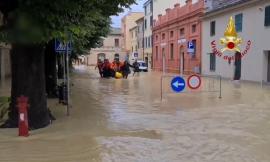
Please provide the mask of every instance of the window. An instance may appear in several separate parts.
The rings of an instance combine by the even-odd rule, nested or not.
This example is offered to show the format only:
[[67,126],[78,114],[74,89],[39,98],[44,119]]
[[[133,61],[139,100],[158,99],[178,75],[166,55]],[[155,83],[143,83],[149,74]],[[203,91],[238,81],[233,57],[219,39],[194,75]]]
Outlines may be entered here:
[[138,49],[137,44],[135,47],[137,53]]
[[265,26],[270,26],[270,6],[267,6],[265,9]]
[[192,25],[192,33],[195,33],[196,31],[196,24]]
[[132,47],[132,54],[134,52],[133,45]]
[[148,37],[148,47],[152,46],[149,44],[151,44],[150,41],[150,37]]
[[137,44],[138,44],[138,48],[140,48],[140,41],[138,41]]
[[162,40],[165,40],[165,33],[163,33],[162,36]]
[[145,29],[147,29],[147,19],[145,19],[145,23],[144,26],[145,24]]
[[158,46],[156,46],[156,60],[158,60]]
[[156,35],[156,41],[158,41],[158,35]]
[[145,42],[144,42],[146,49],[147,47],[147,38],[144,38]]
[[152,47],[152,36],[149,37],[150,39],[149,43],[150,41],[150,47]]
[[216,25],[215,21],[211,21],[210,26],[210,36],[214,36],[215,34],[215,25]]
[[173,38],[174,34],[174,31],[171,31],[170,33],[170,37]]
[[185,33],[185,32],[184,28],[181,28],[180,31],[180,37],[183,37]]
[[216,69],[216,55],[214,53],[210,53],[210,71],[215,71]]
[[174,58],[174,46],[173,42],[170,46],[170,59],[173,60]]
[[193,51],[191,48],[190,50],[191,55],[192,53],[192,58],[196,58],[196,40],[192,40],[193,47]]
[[119,47],[119,39],[115,39],[115,47]]
[[242,13],[235,16],[235,21],[236,31],[238,32],[242,32],[242,28],[243,14]]
[[153,27],[153,16],[150,16],[150,26]]
[[145,6],[144,9],[145,11],[145,15],[147,15],[147,6]]

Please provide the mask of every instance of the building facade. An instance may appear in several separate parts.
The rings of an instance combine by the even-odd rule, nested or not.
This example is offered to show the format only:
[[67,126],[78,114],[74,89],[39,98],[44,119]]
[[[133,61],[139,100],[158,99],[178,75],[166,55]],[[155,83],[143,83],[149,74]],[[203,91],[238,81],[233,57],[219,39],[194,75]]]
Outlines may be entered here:
[[165,15],[160,14],[155,22],[153,30],[154,43],[153,48],[153,69],[158,70],[162,70],[168,72],[180,73],[200,72],[201,62],[201,27],[202,27],[200,18],[204,15],[204,0],[201,0],[194,3],[190,0],[187,0],[187,2],[183,7],[178,3],[174,5],[174,8],[168,8]]
[[144,55],[143,57],[145,62],[147,63],[148,67],[152,68],[152,47],[153,43],[152,36],[153,18],[153,0],[149,0],[144,3],[144,37]]
[[136,60],[134,59],[139,59],[139,56],[140,56],[138,50],[138,27],[136,26],[132,28],[131,28],[129,33],[131,40],[130,38],[131,48],[131,52],[129,53],[130,55],[129,54],[130,59]]
[[[181,4],[179,5],[184,6],[186,4],[186,0],[153,0],[153,19],[156,20],[158,19],[158,15],[163,14],[161,15],[165,15],[166,13],[166,9],[169,8],[173,8],[174,6],[174,4]],[[200,0],[193,0],[192,4],[193,3],[196,3]]]
[[[260,82],[270,82],[270,48],[269,44],[270,32],[270,0],[251,0],[249,1],[245,0],[223,1],[219,0],[219,5],[214,1],[210,1],[207,3],[208,9],[203,19],[202,61],[202,73],[212,75],[220,75],[225,78],[234,79],[237,73],[241,76],[241,80],[244,80]],[[240,46],[242,58],[240,59],[234,59],[237,55],[233,52],[223,52],[222,58],[214,53],[211,43],[215,40],[217,41],[216,45],[218,50],[224,47],[219,44],[220,37],[224,37],[224,32],[231,16],[235,21],[235,26],[238,36],[242,38],[243,42]],[[235,56],[230,60],[226,60],[224,56]],[[251,48],[247,48],[249,43]],[[247,52],[243,52],[247,49]]]
[[124,49],[123,42],[124,42],[123,39],[122,35],[121,30],[120,28],[112,28],[110,34],[105,38],[104,38],[102,47],[99,48],[91,49],[89,56],[88,54],[86,60],[88,65],[96,65],[98,60],[99,59],[103,61],[105,59],[109,59],[109,61],[113,61],[116,58],[118,58],[123,61],[125,59],[126,53]]
[[144,46],[144,17],[141,18],[136,21],[137,25],[137,45],[138,51],[137,49],[138,55],[138,59],[143,60],[144,58],[144,49],[145,51]]
[[136,21],[144,16],[143,12],[131,12],[127,14],[127,15],[122,18],[121,23],[121,27],[123,38],[123,46],[126,53],[129,54],[131,53],[132,49],[131,38],[132,40],[130,33],[130,29],[131,29],[137,26]]

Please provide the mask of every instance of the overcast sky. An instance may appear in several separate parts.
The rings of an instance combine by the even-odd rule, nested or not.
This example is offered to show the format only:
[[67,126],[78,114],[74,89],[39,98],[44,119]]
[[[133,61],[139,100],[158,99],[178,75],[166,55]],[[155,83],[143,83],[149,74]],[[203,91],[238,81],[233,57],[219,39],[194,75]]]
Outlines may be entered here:
[[[124,15],[128,13],[130,9],[125,9],[125,12],[119,14],[119,16],[114,16],[110,17],[112,18],[112,26],[115,27],[121,27],[121,19]],[[131,11],[136,12],[142,12],[144,11],[143,6],[144,2],[146,2],[146,0],[137,0],[137,5],[132,5],[131,7]]]

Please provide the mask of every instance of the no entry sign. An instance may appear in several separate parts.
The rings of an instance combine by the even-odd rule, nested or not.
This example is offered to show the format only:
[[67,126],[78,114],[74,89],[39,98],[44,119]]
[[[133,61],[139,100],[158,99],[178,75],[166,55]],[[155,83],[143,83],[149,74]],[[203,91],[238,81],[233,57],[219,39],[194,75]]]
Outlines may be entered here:
[[188,86],[189,88],[194,90],[200,88],[201,84],[201,77],[198,75],[192,75],[188,78],[188,82],[187,80],[188,84]]

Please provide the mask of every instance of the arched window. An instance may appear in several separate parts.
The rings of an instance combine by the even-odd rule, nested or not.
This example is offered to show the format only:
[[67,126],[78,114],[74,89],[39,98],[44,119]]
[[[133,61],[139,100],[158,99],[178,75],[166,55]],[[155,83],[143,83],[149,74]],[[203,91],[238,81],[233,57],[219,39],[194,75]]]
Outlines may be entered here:
[[105,61],[104,60],[106,59],[106,55],[103,53],[99,53],[97,56],[97,60]]

